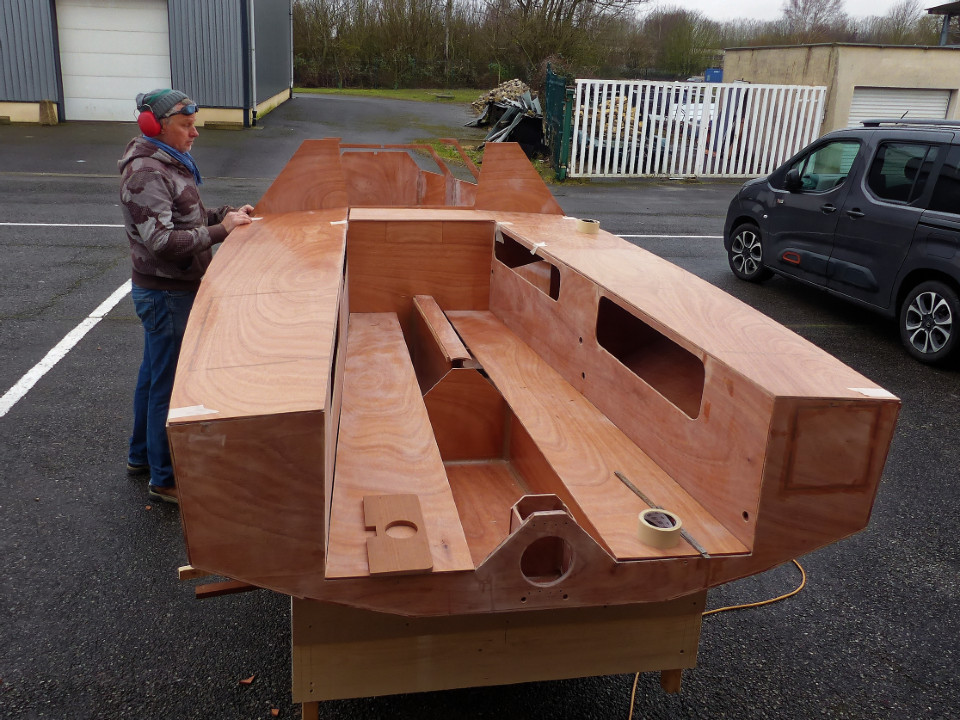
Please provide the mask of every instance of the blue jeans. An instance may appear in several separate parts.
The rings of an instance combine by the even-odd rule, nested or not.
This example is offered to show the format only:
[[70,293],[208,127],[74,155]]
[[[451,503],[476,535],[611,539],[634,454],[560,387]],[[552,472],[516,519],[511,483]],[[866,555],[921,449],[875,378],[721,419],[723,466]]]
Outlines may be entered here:
[[150,290],[133,285],[132,296],[136,311],[144,328],[144,351],[134,397],[134,417],[133,430],[129,443],[128,461],[135,465],[150,465],[150,485],[169,487],[175,485],[169,446],[165,428],[177,362],[187,322],[195,297],[195,292]]

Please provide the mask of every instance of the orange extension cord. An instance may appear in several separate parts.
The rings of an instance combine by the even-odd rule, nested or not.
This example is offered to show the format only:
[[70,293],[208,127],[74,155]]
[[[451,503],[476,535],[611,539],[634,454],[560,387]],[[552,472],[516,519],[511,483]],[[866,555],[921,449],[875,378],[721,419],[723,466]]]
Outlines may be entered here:
[[[723,607],[707,611],[702,613],[702,617],[706,617],[721,612],[743,609],[764,606],[784,600],[798,594],[805,586],[807,579],[805,571],[801,564],[795,559],[792,561],[800,571],[801,575],[801,583],[792,591],[774,598],[756,602]],[[632,720],[634,707],[635,698],[640,672],[635,674],[630,701],[630,709],[628,720]]]

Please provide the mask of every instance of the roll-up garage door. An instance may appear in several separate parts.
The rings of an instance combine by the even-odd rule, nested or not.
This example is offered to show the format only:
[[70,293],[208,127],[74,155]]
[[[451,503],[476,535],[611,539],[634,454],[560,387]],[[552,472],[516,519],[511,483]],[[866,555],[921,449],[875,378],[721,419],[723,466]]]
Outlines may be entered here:
[[66,120],[134,120],[136,94],[155,88],[170,87],[171,77],[167,5],[167,0],[57,0],[56,7],[64,97],[64,115]]
[[848,127],[858,126],[861,120],[881,118],[887,119],[903,117],[905,112],[908,119],[942,119],[946,118],[950,95],[950,90],[898,88],[855,87],[849,115]]

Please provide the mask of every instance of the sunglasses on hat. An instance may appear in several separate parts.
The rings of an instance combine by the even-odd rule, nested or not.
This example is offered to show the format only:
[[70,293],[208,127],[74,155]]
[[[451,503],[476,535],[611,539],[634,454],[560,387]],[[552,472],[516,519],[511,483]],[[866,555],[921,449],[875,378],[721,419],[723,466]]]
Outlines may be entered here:
[[180,110],[172,111],[163,116],[163,118],[168,118],[178,114],[187,115],[187,116],[195,114],[199,109],[198,104],[190,104],[181,108]]

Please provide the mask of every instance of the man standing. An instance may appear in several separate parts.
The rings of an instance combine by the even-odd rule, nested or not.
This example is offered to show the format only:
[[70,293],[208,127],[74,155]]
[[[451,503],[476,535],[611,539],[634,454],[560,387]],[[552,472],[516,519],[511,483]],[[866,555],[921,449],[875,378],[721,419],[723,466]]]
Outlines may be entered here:
[[134,396],[134,423],[129,445],[127,472],[132,476],[149,475],[149,495],[158,500],[179,503],[165,428],[178,356],[189,314],[204,272],[212,259],[212,246],[223,241],[234,228],[250,223],[251,205],[236,209],[227,205],[211,211],[204,208],[197,187],[202,181],[190,151],[199,134],[195,126],[198,106],[179,90],[159,89],[137,96],[138,123],[144,134],[131,140],[118,164],[121,175],[121,205],[132,258],[132,297],[144,330],[144,352]]

